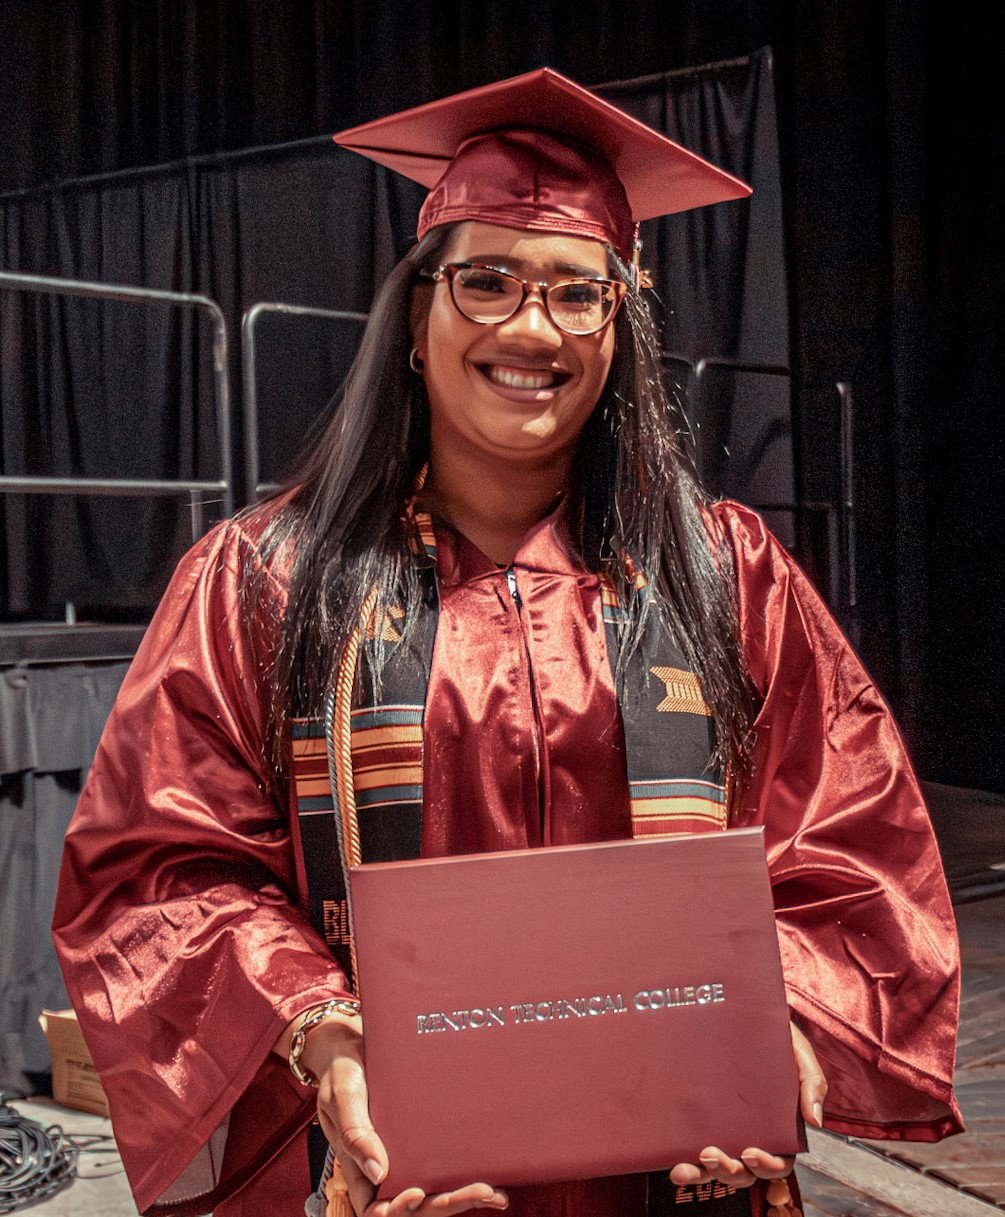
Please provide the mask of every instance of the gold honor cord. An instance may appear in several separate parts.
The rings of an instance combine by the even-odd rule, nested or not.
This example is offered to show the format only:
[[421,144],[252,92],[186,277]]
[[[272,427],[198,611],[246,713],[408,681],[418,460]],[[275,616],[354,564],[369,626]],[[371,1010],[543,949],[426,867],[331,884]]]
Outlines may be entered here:
[[360,865],[361,855],[353,776],[351,745],[351,720],[352,698],[362,638],[374,615],[378,593],[374,588],[368,595],[361,611],[359,622],[348,639],[336,681],[334,711],[332,730],[333,738],[336,788],[343,831],[344,847],[347,863],[350,867]]
[[325,729],[329,769],[338,813],[339,862],[342,870],[349,931],[350,960],[352,972],[350,982],[354,990],[358,978],[349,877],[349,868],[361,864],[361,852],[353,774],[351,743],[351,722],[352,700],[361,641],[374,613],[378,593],[374,588],[369,594],[362,608],[359,621],[349,637],[342,654],[334,689],[330,691],[326,700]]

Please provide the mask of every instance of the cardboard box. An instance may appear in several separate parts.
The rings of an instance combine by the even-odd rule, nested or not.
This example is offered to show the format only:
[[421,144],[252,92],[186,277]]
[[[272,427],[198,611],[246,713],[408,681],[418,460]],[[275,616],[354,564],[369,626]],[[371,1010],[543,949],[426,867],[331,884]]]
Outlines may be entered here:
[[47,1038],[52,1061],[53,1099],[62,1106],[102,1116],[109,1116],[108,1102],[85,1042],[75,1012],[71,1009],[54,1011],[44,1010],[38,1018]]

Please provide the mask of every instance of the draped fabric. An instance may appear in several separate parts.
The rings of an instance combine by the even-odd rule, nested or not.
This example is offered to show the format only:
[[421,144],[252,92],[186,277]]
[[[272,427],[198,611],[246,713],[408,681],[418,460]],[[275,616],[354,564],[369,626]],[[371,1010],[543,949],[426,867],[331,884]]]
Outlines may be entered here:
[[64,1009],[69,1002],[52,947],[50,928],[63,837],[81,789],[98,738],[126,669],[125,663],[71,664],[44,669],[22,666],[0,671],[0,890],[3,894],[3,917],[0,926],[0,1091],[31,1093],[31,1081],[50,1070],[49,1052],[36,1016],[44,1009]]
[[[697,464],[710,493],[766,507],[797,503],[793,447],[793,402],[789,378],[767,370],[789,367],[789,308],[773,61],[770,50],[743,59],[600,86],[601,95],[751,184],[754,194],[748,203],[699,209],[643,223],[644,264],[658,268],[654,308],[663,336],[671,382],[679,387],[692,428],[690,439]],[[769,511],[765,515],[775,532],[792,549],[797,543],[794,510]],[[755,370],[708,369],[699,384],[688,366],[710,356],[730,360]],[[823,566],[809,546],[801,556],[808,566]]]
[[[293,144],[193,160],[0,197],[0,268],[204,294],[219,302],[228,322],[231,344],[228,368],[237,421],[234,449],[239,501],[251,495],[242,476],[241,314],[258,301],[276,301],[322,309],[366,312],[376,286],[413,240],[423,190],[320,137]],[[188,310],[60,299],[0,289],[2,344],[0,470],[3,474],[199,478],[217,477],[220,461],[213,411],[209,324]],[[647,225],[646,261],[656,278],[656,311],[670,347],[692,358],[713,351],[774,362],[786,360],[787,319],[771,56],[764,50],[742,61],[611,86],[601,92],[730,170],[754,179],[754,198]],[[60,617],[65,599],[92,616],[148,616],[191,532],[187,502],[0,497],[0,617]],[[282,474],[347,370],[361,327],[345,322],[263,314],[255,328],[261,475],[267,482]],[[748,469],[716,478],[716,490],[759,501],[792,497],[792,464],[786,401],[784,422],[771,453],[778,486],[757,485]],[[729,418],[720,426],[708,419],[706,448],[719,452],[736,440]],[[771,426],[748,416],[747,427],[757,433]],[[209,519],[219,518],[219,504],[209,504]]]
[[13,123],[0,150],[0,182],[6,191],[120,169],[319,135],[460,90],[547,64],[588,85],[746,54],[784,32],[771,4],[748,0],[711,6],[650,0],[574,2],[570,0],[450,0],[444,4],[414,6],[398,0],[295,0],[281,5],[243,0],[154,0],[137,6],[117,0],[75,0],[73,4],[27,0],[0,8],[0,105],[6,115],[32,115],[32,121]]
[[[242,311],[260,298],[358,310],[367,308],[374,286],[394,262],[386,184],[361,159],[338,154],[327,139],[290,148],[61,186],[0,204],[0,266],[23,272],[206,294],[222,306],[230,326],[230,385],[237,390],[240,369],[237,339]],[[193,311],[156,304],[135,305],[0,291],[2,348],[0,471],[9,475],[206,479],[220,476],[212,385],[212,335],[208,321]],[[24,618],[61,617],[65,599],[93,618],[148,618],[177,558],[191,540],[189,508],[175,500],[91,500],[0,497],[0,615]],[[288,449],[298,447],[311,409],[316,413],[339,381],[324,347],[311,351],[324,390],[319,402],[285,401],[282,422]],[[220,502],[209,504],[209,520],[221,518]]]
[[[771,52],[765,50],[744,59],[598,86],[598,94],[689,148],[699,148],[705,157],[753,186],[750,204],[705,207],[643,223],[644,262],[658,268],[658,310],[667,349],[694,361],[704,355],[728,355],[738,360],[787,365],[789,336],[774,75]],[[717,251],[712,258],[694,256],[701,251]]]

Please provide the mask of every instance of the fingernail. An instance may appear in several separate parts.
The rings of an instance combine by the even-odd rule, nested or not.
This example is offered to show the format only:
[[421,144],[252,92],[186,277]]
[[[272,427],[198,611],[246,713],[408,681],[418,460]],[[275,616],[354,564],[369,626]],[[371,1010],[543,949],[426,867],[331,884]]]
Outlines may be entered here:
[[755,1166],[759,1164],[758,1156],[752,1153],[741,1153],[740,1158],[748,1167]]
[[715,1169],[718,1165],[718,1159],[715,1157],[710,1155],[706,1156],[700,1155],[698,1160],[707,1168]]
[[818,1127],[822,1127],[822,1119],[823,1113],[822,1104],[818,1101],[813,1104],[812,1111],[813,1123]]
[[505,1194],[498,1192],[494,1192],[489,1204],[501,1210],[505,1210],[509,1205],[509,1199]]
[[380,1182],[383,1173],[380,1164],[373,1158],[364,1161],[363,1168],[364,1173],[371,1183],[376,1184]]
[[410,1201],[406,1206],[407,1212],[417,1212],[423,1202],[421,1199]]

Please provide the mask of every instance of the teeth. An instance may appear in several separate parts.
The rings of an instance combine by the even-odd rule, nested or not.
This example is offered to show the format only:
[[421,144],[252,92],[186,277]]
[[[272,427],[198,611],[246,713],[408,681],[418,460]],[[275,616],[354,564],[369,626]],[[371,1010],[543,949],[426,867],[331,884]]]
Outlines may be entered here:
[[532,371],[492,366],[487,369],[487,376],[494,383],[504,387],[522,390],[538,390],[552,386],[556,379],[554,373],[550,371]]

